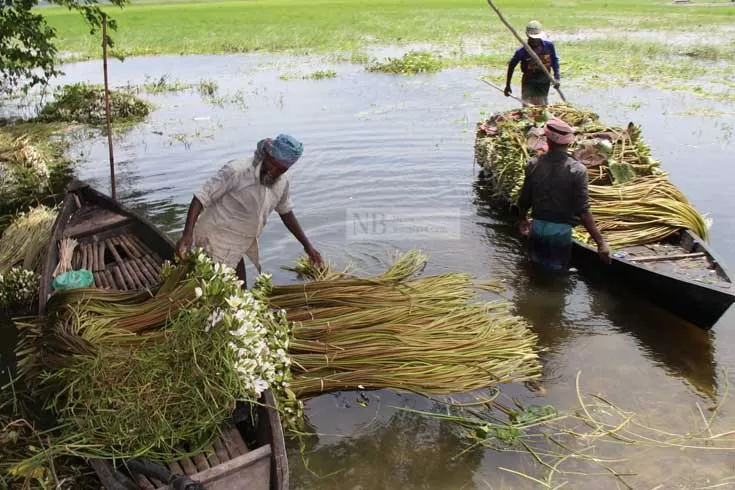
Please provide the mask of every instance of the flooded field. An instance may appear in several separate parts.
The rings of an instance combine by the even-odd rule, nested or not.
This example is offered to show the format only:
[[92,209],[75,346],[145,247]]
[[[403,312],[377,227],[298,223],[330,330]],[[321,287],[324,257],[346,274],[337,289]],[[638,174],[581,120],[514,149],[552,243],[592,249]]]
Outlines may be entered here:
[[[446,70],[436,75],[405,77],[366,73],[361,67],[347,64],[324,65],[308,59],[252,55],[134,58],[110,64],[111,83],[116,86],[139,85],[162,76],[194,86],[207,79],[217,83],[216,93],[204,96],[196,89],[143,95],[158,107],[146,122],[115,136],[118,197],[178,239],[191,194],[226,161],[250,155],[257,140],[287,131],[305,143],[304,158],[290,171],[296,214],[314,245],[332,262],[342,267],[350,262],[368,274],[382,269],[393,251],[416,247],[432,254],[427,272],[466,271],[481,279],[501,279],[507,287],[501,296],[512,302],[517,313],[529,320],[542,343],[547,396],[541,397],[521,385],[504,387],[506,393],[526,402],[572,409],[578,406],[575,378],[580,370],[582,391],[597,393],[662,430],[684,434],[700,421],[696,406],[711,409],[726,389],[726,373],[735,369],[735,313],[728,315],[707,334],[606,283],[605,278],[576,274],[560,285],[539,284],[527,274],[515,229],[498,218],[473,164],[474,126],[484,113],[511,108],[515,103],[478,82],[481,70]],[[437,409],[433,402],[412,394],[381,391],[324,395],[306,404],[309,427],[316,435],[290,444],[291,487],[298,489],[464,489],[538,488],[538,484],[500,467],[542,477],[549,471],[535,464],[529,454],[475,449],[459,456],[466,444],[453,427],[397,408]],[[712,217],[711,244],[729,266],[735,268],[735,209],[732,205],[735,106],[702,99],[691,94],[634,88],[588,88],[568,84],[563,88],[570,101],[599,113],[603,121],[622,126],[631,121],[639,123],[656,156],[699,211]],[[717,488],[732,484],[735,467],[731,453],[656,449],[641,454],[620,446],[613,455],[629,459],[615,466],[635,475],[624,478],[632,488]],[[374,230],[355,236],[356,217],[387,209],[400,213],[426,212],[442,232],[415,235]],[[69,155],[79,159],[77,174],[107,192],[109,183],[106,140],[91,130],[77,133]],[[279,283],[296,280],[291,273],[279,269],[301,255],[299,245],[276,218],[270,222],[262,239],[262,265]],[[569,480],[568,488],[625,488],[619,479],[603,474],[599,476],[557,475],[555,484]],[[102,81],[100,62],[67,65],[61,83]],[[718,411],[720,433],[735,429],[735,405],[726,402]],[[334,70],[337,77],[321,80],[301,79],[315,70]]]

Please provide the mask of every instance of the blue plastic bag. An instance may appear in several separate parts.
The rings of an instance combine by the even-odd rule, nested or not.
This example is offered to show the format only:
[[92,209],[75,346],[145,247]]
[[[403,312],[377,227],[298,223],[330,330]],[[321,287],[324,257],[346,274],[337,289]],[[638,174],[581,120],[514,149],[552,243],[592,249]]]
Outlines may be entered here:
[[93,276],[92,272],[86,269],[79,270],[75,270],[63,273],[58,276],[53,280],[52,285],[55,290],[66,290],[83,288],[87,288],[93,286]]

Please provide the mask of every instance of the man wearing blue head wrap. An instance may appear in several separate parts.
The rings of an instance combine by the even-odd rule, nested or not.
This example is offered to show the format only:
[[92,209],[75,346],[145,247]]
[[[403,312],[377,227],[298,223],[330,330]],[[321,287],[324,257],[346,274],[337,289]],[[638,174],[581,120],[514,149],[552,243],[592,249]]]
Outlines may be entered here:
[[259,250],[259,238],[272,211],[276,211],[287,228],[303,246],[311,262],[320,267],[323,263],[320,254],[310,243],[293,213],[290,195],[290,185],[285,172],[302,156],[303,144],[288,134],[280,134],[273,140],[269,138],[259,141],[253,156],[244,160],[229,162],[196,192],[190,204],[184,231],[177,245],[178,254],[182,254],[192,246],[201,247],[217,261],[235,268],[239,277],[246,282],[244,257],[248,257],[260,273]]

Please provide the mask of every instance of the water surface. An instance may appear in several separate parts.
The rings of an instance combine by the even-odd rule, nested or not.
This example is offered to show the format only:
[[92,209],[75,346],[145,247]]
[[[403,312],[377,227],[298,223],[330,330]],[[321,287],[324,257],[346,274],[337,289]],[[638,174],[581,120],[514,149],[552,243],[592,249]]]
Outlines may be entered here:
[[[543,358],[548,396],[541,397],[519,385],[506,386],[503,391],[529,403],[549,403],[561,408],[577,407],[574,379],[580,370],[583,390],[599,394],[673,432],[690,431],[696,404],[711,406],[724,387],[724,373],[735,365],[733,315],[727,315],[709,334],[689,325],[601,278],[577,274],[560,284],[539,283],[528,274],[516,234],[494,211],[473,163],[474,124],[486,112],[512,108],[515,104],[477,81],[480,70],[449,70],[433,76],[404,77],[367,73],[352,65],[324,65],[304,58],[245,56],[132,58],[110,64],[113,85],[139,84],[163,74],[194,85],[204,78],[218,82],[220,100],[208,101],[194,91],[146,96],[159,107],[145,122],[115,138],[119,197],[177,238],[193,191],[228,160],[250,155],[257,140],[287,131],[305,142],[304,158],[290,171],[296,214],[313,243],[336,265],[355,264],[368,274],[383,269],[391,252],[416,247],[432,254],[427,273],[467,271],[479,279],[502,279],[507,287],[501,296],[512,302],[515,313],[527,318],[546,351]],[[346,391],[309,400],[305,409],[311,429],[319,435],[291,445],[289,454],[294,489],[388,489],[533,488],[533,483],[497,468],[513,468],[532,474],[543,475],[526,455],[475,450],[453,459],[465,446],[453,426],[393,408],[437,409],[434,403],[421,397],[383,390],[362,395]],[[631,120],[643,125],[644,135],[672,178],[698,208],[713,219],[711,244],[728,265],[735,266],[735,211],[732,206],[735,109],[687,94],[634,88],[597,89],[568,85],[564,92],[575,103],[598,112],[603,120],[622,127]],[[735,471],[728,455],[656,451],[627,462],[636,488],[693,488],[717,483]],[[451,232],[432,236],[391,236],[376,231],[357,240],[352,236],[354,213],[385,207],[397,212],[429,211]],[[262,238],[263,266],[281,283],[295,280],[291,274],[279,269],[301,255],[300,246],[274,215]],[[71,155],[80,158],[78,174],[108,192],[109,185],[106,139],[84,135],[72,146]],[[67,65],[64,82],[101,80],[100,62]],[[280,80],[281,74],[306,74],[325,67],[336,70],[337,78],[323,80]],[[574,479],[567,488],[619,488],[615,479],[600,476],[594,480]],[[720,411],[724,426],[735,429],[735,412],[726,405]]]

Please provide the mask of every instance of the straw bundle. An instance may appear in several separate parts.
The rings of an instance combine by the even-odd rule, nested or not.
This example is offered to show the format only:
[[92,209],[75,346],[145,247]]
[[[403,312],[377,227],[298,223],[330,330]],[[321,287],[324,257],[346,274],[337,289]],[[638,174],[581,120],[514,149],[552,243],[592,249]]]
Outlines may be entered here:
[[366,279],[328,271],[306,273],[317,280],[301,284],[275,287],[268,293],[272,306],[286,309],[288,319],[294,322],[290,351],[292,358],[292,388],[299,397],[308,397],[335,390],[366,388],[390,388],[426,393],[461,393],[512,381],[536,378],[540,368],[535,350],[536,339],[523,320],[510,314],[505,303],[469,303],[475,295],[471,290],[475,286],[487,289],[487,285],[474,284],[467,274],[449,274],[416,278],[410,278],[426,265],[426,257],[415,250],[398,259],[384,274]]
[[[655,242],[665,239],[682,228],[688,228],[702,238],[707,238],[707,225],[702,217],[659,168],[659,163],[651,157],[650,147],[643,141],[640,128],[632,123],[626,128],[607,127],[600,124],[597,115],[590,112],[577,110],[567,105],[554,105],[543,108],[530,108],[493,115],[486,121],[478,125],[475,147],[475,159],[484,169],[497,196],[514,201],[518,199],[523,181],[526,164],[530,158],[545,151],[545,142],[541,134],[544,121],[552,115],[558,117],[575,126],[579,137],[569,149],[588,169],[590,207],[599,227],[610,244],[619,248]],[[589,243],[589,235],[581,227],[575,230],[575,238]]]
[[53,277],[55,277],[66,272],[73,270],[72,261],[73,253],[78,243],[76,239],[70,238],[65,238],[60,241],[58,245],[58,254],[59,258],[57,266],[53,273]]
[[4,273],[13,267],[19,265],[28,270],[35,270],[37,266],[50,237],[52,227],[57,213],[53,210],[44,206],[39,206],[23,214],[19,215],[3,233],[0,239],[0,273]]

